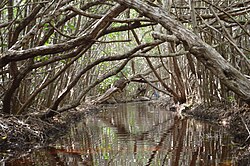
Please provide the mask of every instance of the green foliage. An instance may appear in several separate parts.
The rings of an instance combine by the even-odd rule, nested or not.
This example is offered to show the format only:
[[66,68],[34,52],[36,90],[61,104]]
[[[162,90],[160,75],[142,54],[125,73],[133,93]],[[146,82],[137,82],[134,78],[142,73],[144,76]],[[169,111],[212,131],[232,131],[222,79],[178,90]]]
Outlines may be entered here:
[[8,45],[4,43],[2,43],[1,45],[0,43],[0,47],[6,48]]
[[67,31],[69,29],[72,31],[76,30],[75,24],[74,26],[72,23],[68,22],[66,27]]
[[[119,80],[123,75],[120,73],[116,75],[108,78],[104,80],[104,81],[99,84],[98,91],[100,93],[104,93],[107,89],[111,87],[115,81]],[[104,62],[101,68],[100,67],[100,71],[105,71],[112,65],[108,62]],[[126,66],[122,71],[123,74],[127,77],[129,77],[130,71],[131,70],[129,66]]]
[[98,90],[100,93],[104,93],[107,89],[111,87],[111,86],[115,81],[119,79],[119,77],[117,76],[114,76],[110,77],[106,79],[102,82],[99,84],[99,86]]
[[49,29],[49,25],[50,27],[49,23],[46,23],[42,26],[45,28],[42,28],[46,31],[50,30]]
[[235,100],[234,96],[229,96],[228,95],[227,100],[231,103],[235,102]]
[[[114,22],[113,24],[112,22],[112,27],[119,27],[125,25],[124,23]],[[118,31],[118,33],[119,33],[119,32]]]
[[13,13],[14,17],[17,17],[18,15],[18,9],[17,8],[13,8]]
[[35,56],[35,61],[44,62],[42,61],[47,61],[49,58],[49,56],[37,56],[36,58]]
[[126,88],[126,93],[129,95],[127,96],[131,96],[132,97],[135,93],[138,86],[138,84],[136,83],[131,82],[131,84],[130,82]]
[[132,9],[130,9],[130,18],[136,18],[140,15],[139,14],[136,10]]
[[[131,67],[129,66],[125,66],[122,70],[121,72],[127,77],[129,77],[131,71]],[[121,77],[122,77],[121,73],[120,76]]]
[[149,42],[153,41],[154,40],[151,34],[152,30],[150,27],[143,27],[138,31],[139,33],[137,34],[141,34],[141,37],[140,37],[142,41],[146,43]]

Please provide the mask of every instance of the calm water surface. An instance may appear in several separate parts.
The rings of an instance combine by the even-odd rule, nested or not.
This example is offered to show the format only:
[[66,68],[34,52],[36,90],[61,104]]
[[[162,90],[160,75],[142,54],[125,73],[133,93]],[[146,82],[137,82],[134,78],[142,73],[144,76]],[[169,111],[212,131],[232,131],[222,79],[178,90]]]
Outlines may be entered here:
[[6,162],[2,165],[53,165],[65,166],[64,165],[80,166],[84,165],[97,166],[160,166],[164,165],[169,166],[227,166],[234,165],[234,146],[232,145],[230,136],[221,127],[200,122],[193,119],[179,118],[172,113],[162,109],[152,107],[145,103],[133,103],[129,104],[115,105],[108,107],[96,116],[91,116],[72,127],[68,134],[58,140],[58,141],[46,148],[37,150],[26,156]]

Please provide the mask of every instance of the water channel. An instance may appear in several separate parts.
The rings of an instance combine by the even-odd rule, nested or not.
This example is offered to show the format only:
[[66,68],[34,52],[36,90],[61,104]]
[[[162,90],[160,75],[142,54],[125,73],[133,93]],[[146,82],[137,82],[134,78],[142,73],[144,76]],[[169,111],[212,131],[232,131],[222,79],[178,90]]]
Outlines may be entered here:
[[226,133],[224,129],[218,126],[198,121],[193,119],[177,117],[174,113],[151,106],[147,103],[131,103],[125,104],[108,106],[101,112],[96,115],[90,116],[86,119],[72,126],[70,131],[51,145],[45,148],[35,150],[28,155],[15,159],[7,161],[4,165],[10,165],[14,166],[23,165],[49,165],[53,166],[57,165],[62,166],[68,165],[73,166],[80,166],[84,165],[95,166],[160,166],[164,165],[169,166],[225,166],[234,165],[234,159],[236,154],[234,153],[235,147],[232,145],[230,136]]

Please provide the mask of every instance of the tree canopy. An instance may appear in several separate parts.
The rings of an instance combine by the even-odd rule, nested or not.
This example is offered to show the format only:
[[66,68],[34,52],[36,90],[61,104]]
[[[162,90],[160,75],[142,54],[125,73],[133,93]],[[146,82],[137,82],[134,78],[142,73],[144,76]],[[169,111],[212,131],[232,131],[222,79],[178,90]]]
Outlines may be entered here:
[[0,5],[0,43],[1,47],[0,56],[0,71],[1,75],[0,94],[1,101],[0,106],[3,113],[10,114],[18,114],[43,110],[47,110],[48,116],[76,107],[89,98],[93,99],[102,94],[117,80],[124,78],[130,83],[124,95],[128,98],[133,98],[137,88],[143,85],[149,86],[150,94],[155,90],[174,98],[175,102],[203,102],[210,104],[216,101],[231,103],[245,103],[250,104],[250,23],[249,19],[250,1],[219,0],[215,2],[210,0],[176,0],[170,1],[156,0],[88,0],[84,1],[78,0],[56,0],[52,1],[30,0],[1,0]]

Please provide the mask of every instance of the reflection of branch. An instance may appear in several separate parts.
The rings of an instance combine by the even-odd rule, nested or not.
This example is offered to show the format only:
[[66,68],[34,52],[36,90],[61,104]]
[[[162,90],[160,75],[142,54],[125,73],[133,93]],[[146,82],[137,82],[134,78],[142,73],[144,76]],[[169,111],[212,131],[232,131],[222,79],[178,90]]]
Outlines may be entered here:
[[[60,158],[58,154],[58,151],[59,153],[61,149],[59,150],[53,147],[49,146],[46,150],[50,153],[47,154],[49,154],[53,157],[50,157],[55,160],[57,164],[61,166],[65,166],[67,164],[63,161],[64,160]],[[66,149],[63,149],[63,151],[66,151]]]
[[[176,152],[176,154],[172,157],[174,157],[176,158],[172,161],[176,162],[172,165],[179,165],[180,160],[181,152],[183,149],[183,145],[185,133],[187,129],[187,119],[185,119],[181,121],[177,120],[180,122],[182,122],[181,127],[182,128],[178,129],[178,133],[177,137],[178,139],[176,141],[177,147],[175,148]],[[173,145],[174,146],[175,146],[174,142]]]
[[171,127],[164,132],[163,133],[163,134],[160,140],[157,145],[156,145],[154,149],[156,150],[153,150],[151,155],[146,165],[147,166],[151,165],[152,162],[155,157],[155,154],[156,156],[158,150],[162,147],[163,143],[165,140],[167,136],[168,134],[169,136],[169,132],[171,132],[174,128],[175,130],[176,125],[177,125],[182,121],[178,120],[172,125]]
[[[85,141],[87,145],[88,149],[87,147],[86,152],[89,152],[87,151],[91,152],[91,146],[93,145],[92,136],[90,133],[89,129],[88,131],[88,127],[85,120],[84,122],[83,120],[83,127],[84,137],[86,138]],[[94,153],[88,153],[88,157],[86,158],[89,163],[89,165],[94,165],[93,162],[94,164],[93,157],[94,159],[93,154]]]
[[157,130],[157,128],[158,128],[164,124],[165,124],[171,120],[173,119],[170,118],[160,123],[159,122],[153,125],[152,125],[150,129],[139,134],[132,134],[127,130],[126,130],[125,126],[121,124],[111,123],[111,120],[110,120],[106,118],[100,118],[106,125],[116,128],[118,132],[116,133],[121,134],[128,136],[127,135],[131,138],[135,139],[136,140],[144,140],[144,138],[148,135],[150,135],[148,134]]
[[109,160],[107,165],[109,166],[113,160],[114,160],[116,156],[118,156],[121,151],[123,151],[124,148],[122,146],[113,156],[112,154],[112,158]]
[[[192,153],[192,157],[190,161],[190,165],[193,166],[191,165],[195,165],[198,155],[199,149],[199,147],[196,147],[196,150]],[[200,146],[200,148],[201,148],[201,147]]]

